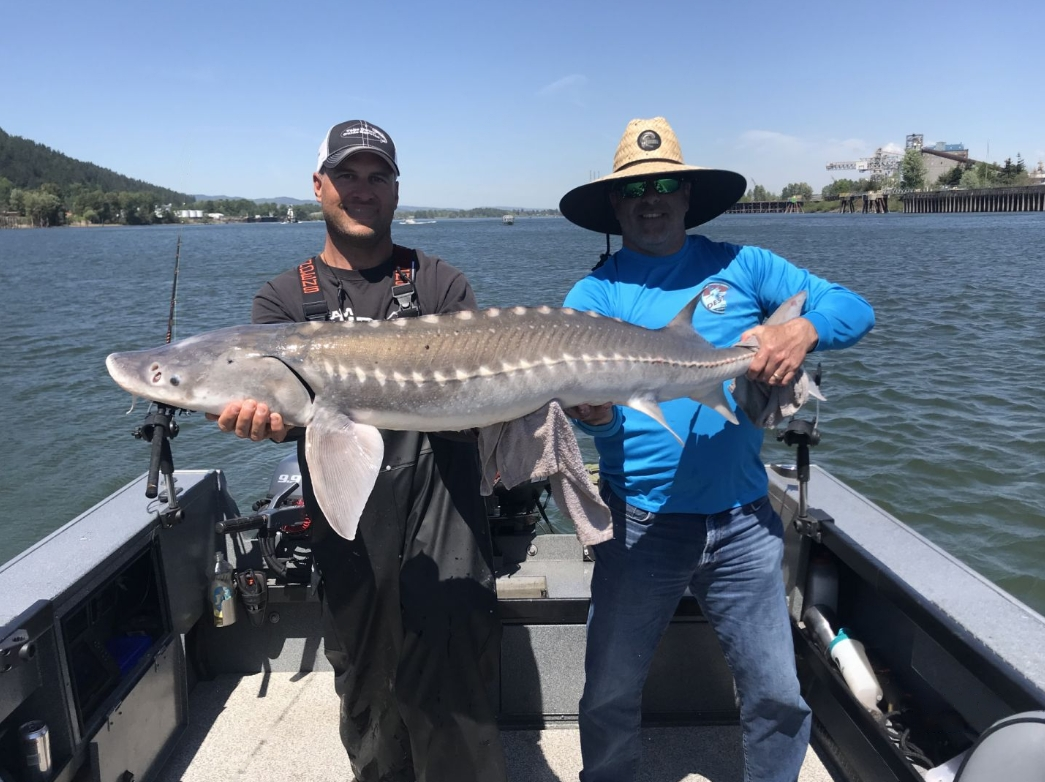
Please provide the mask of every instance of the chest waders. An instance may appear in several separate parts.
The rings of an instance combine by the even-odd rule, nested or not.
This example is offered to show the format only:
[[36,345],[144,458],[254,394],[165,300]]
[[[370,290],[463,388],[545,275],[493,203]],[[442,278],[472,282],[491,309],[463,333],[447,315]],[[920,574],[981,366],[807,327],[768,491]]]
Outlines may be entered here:
[[[420,433],[382,430],[385,452],[381,472],[361,517],[356,539],[349,542],[333,532],[318,508],[304,456],[304,439],[297,442],[305,503],[313,524],[313,553],[322,576],[320,588],[323,610],[324,652],[335,673],[335,688],[340,698],[340,735],[358,782],[506,782],[505,762],[496,722],[496,709],[488,696],[497,683],[501,627],[497,609],[491,535],[480,484],[476,443]],[[393,317],[419,317],[416,251],[394,247]],[[304,320],[327,320],[329,312],[314,258],[299,267]]]

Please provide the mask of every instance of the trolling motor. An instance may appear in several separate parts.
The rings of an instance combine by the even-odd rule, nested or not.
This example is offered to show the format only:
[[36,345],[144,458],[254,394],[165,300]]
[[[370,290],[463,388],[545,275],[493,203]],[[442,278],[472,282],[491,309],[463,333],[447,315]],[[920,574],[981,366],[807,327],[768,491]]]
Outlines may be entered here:
[[156,404],[146,416],[145,422],[132,433],[135,438],[145,440],[151,444],[150,462],[145,494],[148,499],[155,499],[158,495],[159,475],[163,475],[168,506],[166,510],[159,513],[159,518],[165,529],[183,521],[184,512],[177,502],[177,496],[173,474],[174,470],[170,440],[178,434],[180,426],[173,420],[176,409],[162,404]]
[[[788,446],[797,446],[796,463],[792,466],[772,465],[772,469],[783,477],[796,478],[798,482],[799,495],[798,500],[798,513],[793,523],[799,534],[812,538],[819,543],[821,539],[821,529],[819,520],[810,516],[808,512],[808,485],[810,478],[810,447],[817,445],[820,441],[820,433],[817,427],[819,408],[819,401],[813,421],[792,417],[785,429],[777,434],[777,440]],[[821,383],[822,369],[819,363],[811,379],[819,389]]]

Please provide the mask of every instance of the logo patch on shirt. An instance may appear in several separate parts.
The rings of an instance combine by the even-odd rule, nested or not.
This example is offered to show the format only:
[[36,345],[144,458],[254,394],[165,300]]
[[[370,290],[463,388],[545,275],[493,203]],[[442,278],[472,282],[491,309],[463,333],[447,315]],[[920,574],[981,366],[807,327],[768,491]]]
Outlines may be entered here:
[[708,311],[715,314],[721,314],[725,311],[727,303],[726,298],[729,288],[727,285],[720,283],[710,283],[704,287],[700,294],[701,302]]

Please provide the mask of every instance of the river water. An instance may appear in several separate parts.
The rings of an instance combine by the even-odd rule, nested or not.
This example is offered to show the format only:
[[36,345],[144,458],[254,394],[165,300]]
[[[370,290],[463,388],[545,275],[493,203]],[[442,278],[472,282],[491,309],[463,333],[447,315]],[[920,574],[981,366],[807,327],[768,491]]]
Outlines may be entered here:
[[[1045,364],[1045,215],[820,215],[726,215],[699,229],[713,239],[761,245],[864,295],[876,308],[877,328],[848,351],[820,354],[826,403],[820,405],[821,444],[813,450],[813,460],[1040,612],[1045,613],[1045,402],[1039,375]],[[131,398],[114,385],[103,367],[108,352],[161,344],[165,337],[176,243],[182,241],[175,337],[249,321],[251,296],[264,281],[321,249],[324,236],[321,223],[0,231],[0,398],[4,407],[0,461],[0,563],[147,471],[149,447],[129,435],[143,421],[145,405],[125,416]],[[559,304],[569,287],[595,263],[605,239],[556,218],[518,218],[512,227],[495,220],[450,220],[394,227],[395,241],[441,255],[469,275],[481,306]],[[195,414],[181,419],[182,431],[172,444],[177,469],[222,467],[242,509],[264,494],[273,467],[292,446],[240,441]],[[792,456],[768,437],[766,459],[791,462]]]

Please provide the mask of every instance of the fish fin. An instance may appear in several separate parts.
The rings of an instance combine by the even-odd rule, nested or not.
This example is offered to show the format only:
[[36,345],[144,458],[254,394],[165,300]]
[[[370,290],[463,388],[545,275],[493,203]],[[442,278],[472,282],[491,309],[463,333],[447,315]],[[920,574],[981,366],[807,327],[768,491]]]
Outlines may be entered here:
[[[800,316],[807,296],[806,291],[799,291],[798,293],[784,301],[761,325],[770,326],[780,325]],[[757,337],[750,336],[734,344],[738,347],[748,347],[756,350],[759,346]]]
[[779,325],[800,316],[807,296],[806,291],[801,291],[786,300],[767,318],[763,325]]
[[354,540],[360,517],[380,472],[384,453],[383,441],[378,428],[352,421],[347,415],[324,407],[316,407],[312,420],[306,430],[306,457],[317,501],[331,528],[344,539]]
[[[807,381],[807,386],[806,390],[809,397],[822,401],[828,401],[822,393],[818,384],[810,378]],[[792,382],[798,382],[797,376]],[[803,377],[809,377],[804,372]]]
[[673,431],[664,418],[663,413],[655,397],[652,394],[636,395],[623,404],[628,407],[648,415],[659,423],[673,435],[680,445],[684,445],[684,441]]
[[[779,325],[800,316],[807,297],[807,291],[800,291],[787,299],[767,318],[763,325]],[[688,335],[695,334],[699,337],[692,325],[692,320],[697,306],[700,301],[699,294],[691,300],[664,328],[668,330],[682,332]],[[757,342],[740,344],[752,344],[757,346]]]
[[688,335],[697,333],[693,327],[692,322],[695,310],[700,300],[699,294],[691,300],[663,329],[674,331],[679,331]]
[[699,403],[716,411],[733,424],[737,424],[738,420],[730,406],[722,385],[718,384],[711,389],[699,396],[693,394],[690,398]]

